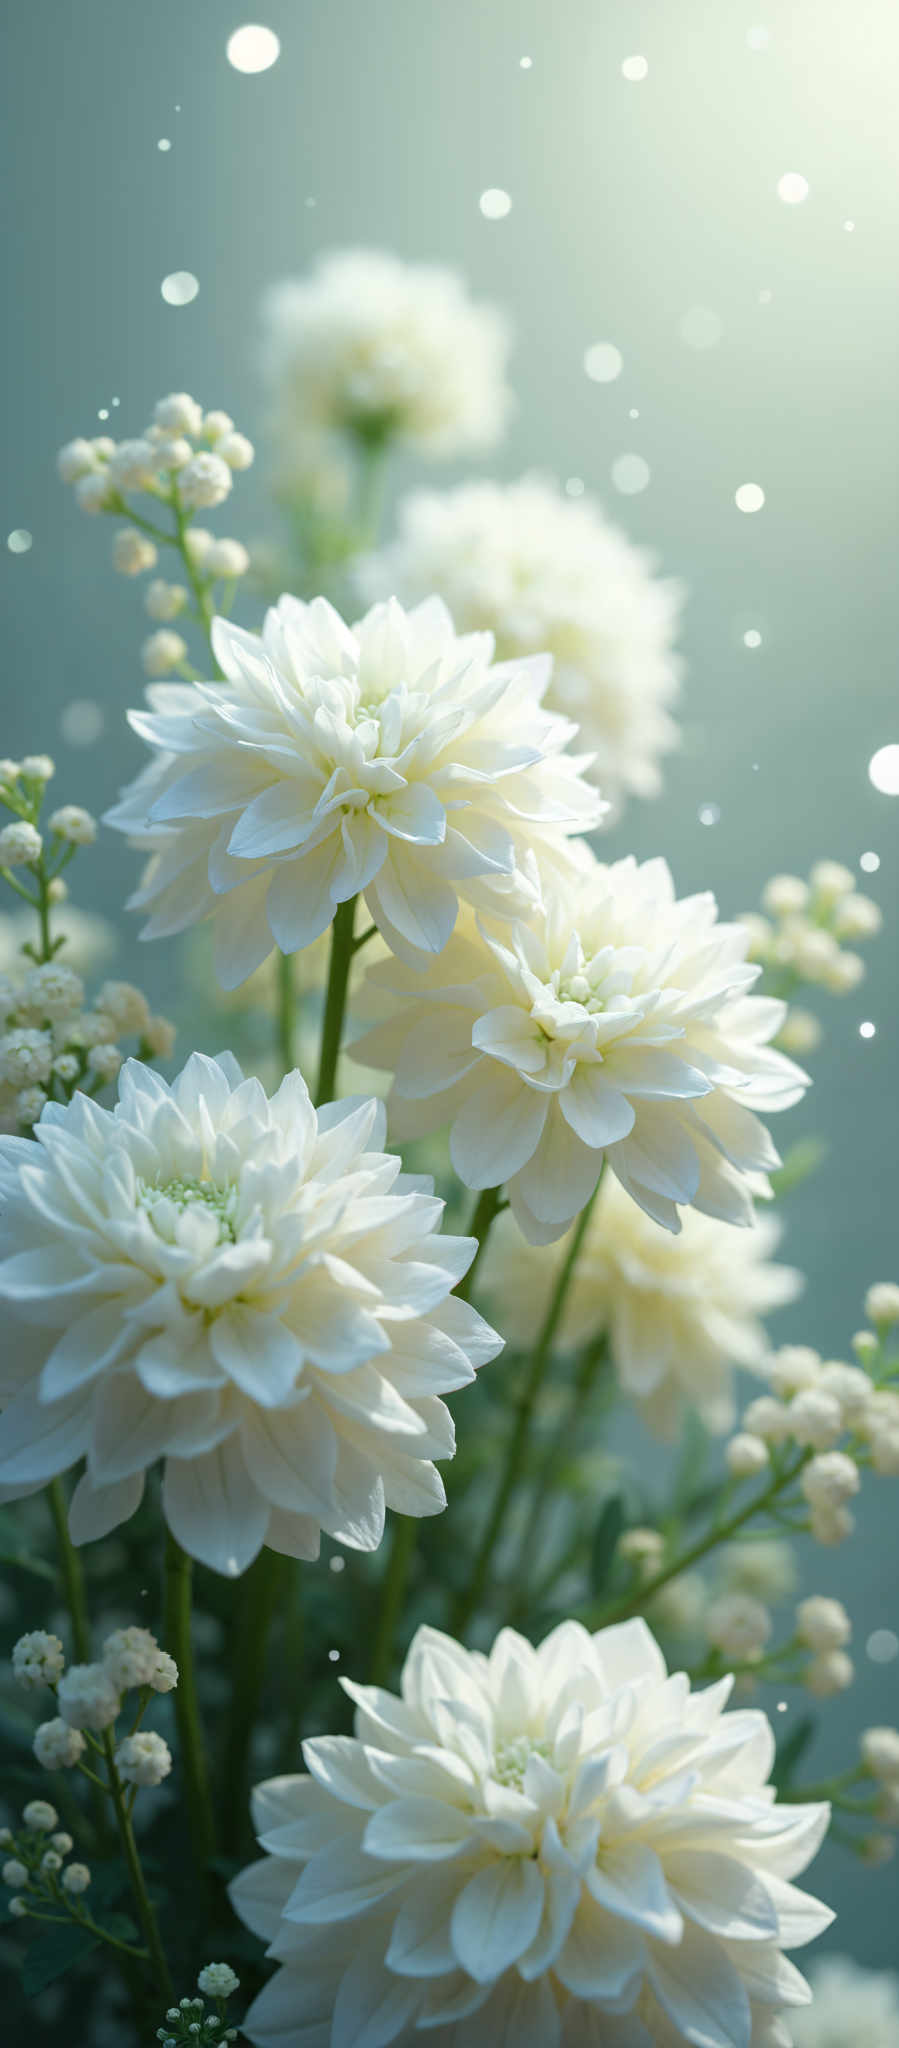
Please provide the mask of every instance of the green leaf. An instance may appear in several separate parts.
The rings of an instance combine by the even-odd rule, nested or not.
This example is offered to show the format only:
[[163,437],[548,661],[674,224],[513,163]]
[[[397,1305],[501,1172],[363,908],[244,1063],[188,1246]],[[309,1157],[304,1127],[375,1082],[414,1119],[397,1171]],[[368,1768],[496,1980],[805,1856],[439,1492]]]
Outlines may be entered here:
[[34,1997],[77,1965],[99,1944],[98,1937],[82,1927],[70,1923],[49,1929],[32,1941],[23,1958],[22,1971],[23,1989],[28,1997]]
[[590,1582],[592,1591],[596,1593],[602,1589],[612,1569],[620,1536],[625,1525],[625,1511],[621,1496],[615,1495],[605,1503],[598,1521],[591,1546],[590,1567]]
[[778,1791],[791,1783],[796,1770],[811,1742],[817,1729],[817,1718],[810,1715],[803,1718],[777,1748],[775,1761],[771,1776]]

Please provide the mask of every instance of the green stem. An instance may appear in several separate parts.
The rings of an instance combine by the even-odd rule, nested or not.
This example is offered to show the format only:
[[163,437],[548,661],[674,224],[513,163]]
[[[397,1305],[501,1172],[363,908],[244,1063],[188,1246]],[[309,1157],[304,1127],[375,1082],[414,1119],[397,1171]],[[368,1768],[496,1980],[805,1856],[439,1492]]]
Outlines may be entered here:
[[580,1440],[579,1425],[591,1400],[598,1375],[608,1356],[608,1339],[604,1332],[595,1342],[587,1346],[579,1363],[570,1404],[551,1439],[539,1469],[529,1524],[529,1555],[536,1555],[537,1533],[542,1521],[558,1466],[568,1450]]
[[280,1064],[284,1073],[292,1071],[296,1064],[295,1051],[295,1000],[294,957],[278,952],[277,957],[277,1041]]
[[222,671],[215,658],[211,637],[211,630],[214,613],[211,591],[201,576],[191,556],[186,539],[189,523],[181,504],[176,486],[172,496],[172,505],[176,526],[176,541],[194,600],[197,615],[209,641],[215,679],[222,679]]
[[230,1852],[244,1848],[250,1751],[266,1674],[266,1656],[269,1633],[290,1561],[279,1554],[264,1548],[243,1580],[231,1662],[234,1677],[222,1766],[222,1807],[225,1848]]
[[148,1894],[130,1817],[126,1808],[122,1787],[115,1764],[113,1737],[107,1728],[103,1733],[103,1744],[109,1780],[109,1788],[141,1929],[151,1962],[156,1973],[161,1998],[170,2004],[175,1995],[159,1932],[155,1911]]
[[525,1381],[519,1397],[515,1422],[491,1513],[478,1550],[469,1584],[455,1603],[452,1620],[453,1633],[461,1633],[477,1607],[485,1588],[495,1548],[503,1528],[511,1500],[524,1468],[531,1425],[564,1309],[570,1283],[590,1220],[602,1177],[601,1173],[592,1196],[581,1212],[540,1329]]
[[466,1301],[470,1300],[474,1278],[488,1239],[490,1230],[496,1217],[508,1204],[502,1197],[500,1185],[482,1190],[476,1200],[467,1234],[477,1239],[477,1245],[471,1265],[455,1289],[456,1295]]
[[90,1634],[82,1565],[69,1533],[67,1515],[67,1504],[61,1480],[57,1477],[50,1482],[47,1493],[55,1528],[59,1565],[72,1627],[73,1640],[78,1662],[90,1662]]
[[200,1721],[191,1635],[191,1601],[193,1562],[167,1529],[165,1568],[165,1619],[166,1641],[178,1667],[179,1677],[174,1693],[174,1701],[192,1842],[198,1866],[205,1870],[215,1852],[215,1827],[203,1735]]
[[377,539],[382,514],[386,476],[386,437],[370,438],[358,437],[358,486],[355,546],[359,551],[373,547]]
[[322,1029],[319,1070],[316,1092],[316,1106],[321,1106],[334,1098],[350,971],[354,953],[354,925],[356,898],[352,897],[339,905],[335,913],[332,929],[328,980]]
[[370,1679],[373,1684],[382,1685],[390,1676],[395,1632],[403,1607],[410,1573],[415,1553],[418,1533],[415,1518],[397,1515],[394,1522],[390,1557],[383,1577],[380,1606],[371,1660]]

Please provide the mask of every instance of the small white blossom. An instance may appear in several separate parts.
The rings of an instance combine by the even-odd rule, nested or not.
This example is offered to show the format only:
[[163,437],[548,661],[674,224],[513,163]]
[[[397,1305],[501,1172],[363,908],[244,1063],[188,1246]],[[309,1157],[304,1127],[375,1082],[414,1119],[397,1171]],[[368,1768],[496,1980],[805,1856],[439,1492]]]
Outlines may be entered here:
[[234,422],[230,415],[222,410],[212,410],[204,415],[202,422],[202,433],[204,437],[214,443],[225,434],[229,434],[234,429]]
[[868,1408],[872,1394],[871,1382],[866,1373],[859,1367],[850,1366],[839,1361],[828,1361],[822,1365],[818,1385],[821,1391],[833,1396],[840,1404],[844,1422],[847,1427],[859,1426]]
[[145,437],[123,441],[117,444],[109,462],[109,475],[116,491],[143,490],[152,482],[154,455],[153,443]]
[[135,528],[121,529],[115,536],[113,543],[113,564],[116,570],[125,575],[134,576],[152,568],[157,560],[157,549],[152,540]]
[[167,1743],[156,1732],[143,1730],[125,1738],[115,1750],[115,1762],[119,1775],[124,1782],[140,1787],[155,1787],[161,1784],[172,1768],[172,1755]]
[[136,1687],[149,1686],[158,1691],[169,1691],[177,1681],[177,1667],[167,1653],[161,1651],[155,1637],[147,1630],[140,1627],[131,1627],[114,1631],[103,1644],[102,1655],[104,1665],[117,1689],[121,1692]]
[[74,1845],[73,1837],[66,1832],[61,1831],[52,1833],[51,1840],[51,1845],[63,1858],[70,1853]]
[[865,1297],[865,1313],[872,1323],[889,1327],[899,1322],[899,1284],[888,1282],[875,1283],[869,1288]]
[[204,419],[202,407],[187,393],[181,392],[167,395],[158,401],[154,408],[154,423],[168,433],[186,434],[196,438],[204,429]]
[[184,535],[184,546],[193,566],[202,569],[209,548],[215,544],[215,535],[206,529],[191,526]]
[[52,1071],[65,1085],[69,1085],[78,1079],[81,1069],[78,1057],[70,1053],[61,1053],[54,1059]]
[[14,867],[24,865],[33,865],[40,857],[43,843],[41,835],[29,821],[17,820],[0,828],[0,867]]
[[820,1355],[809,1346],[784,1346],[776,1353],[767,1370],[767,1376],[774,1393],[786,1399],[818,1384],[821,1367]]
[[0,784],[7,785],[14,784],[22,773],[22,763],[4,756],[0,761]]
[[817,1050],[821,1042],[822,1032],[819,1020],[810,1012],[800,1007],[791,1005],[788,1009],[786,1018],[777,1036],[777,1043],[782,1050],[796,1058],[805,1057]]
[[97,1010],[110,1018],[120,1033],[142,1033],[149,1019],[149,1008],[143,993],[135,986],[126,982],[109,980],[101,986],[96,999]]
[[57,471],[63,483],[72,484],[95,470],[97,466],[96,452],[90,442],[83,438],[75,438],[60,449],[57,458]]
[[852,894],[841,903],[835,917],[835,931],[840,939],[858,940],[876,936],[882,928],[882,914],[876,902],[860,894]]
[[116,446],[115,440],[109,434],[93,437],[90,444],[95,454],[100,461],[107,462],[115,452]]
[[100,514],[109,506],[114,493],[112,481],[106,468],[81,476],[75,485],[75,498],[80,509],[90,515]]
[[854,891],[854,877],[852,871],[842,864],[832,860],[827,859],[816,862],[811,871],[811,887],[817,899],[823,903],[835,903],[841,898]]
[[168,675],[186,660],[188,652],[187,644],[181,635],[164,627],[144,639],[141,651],[142,665],[146,674],[154,678]]
[[0,1077],[17,1086],[43,1083],[48,1079],[52,1068],[53,1044],[50,1033],[34,1028],[22,1027],[8,1032],[0,1040]]
[[826,1547],[834,1547],[846,1540],[853,1532],[855,1524],[853,1515],[846,1506],[839,1505],[833,1507],[823,1506],[814,1508],[810,1520],[810,1532],[814,1540]]
[[123,1055],[119,1047],[114,1042],[102,1042],[91,1047],[88,1060],[88,1065],[91,1072],[99,1081],[106,1082],[113,1080],[120,1070],[123,1060]]
[[862,1761],[871,1775],[885,1784],[899,1783],[899,1729],[889,1726],[878,1726],[867,1729],[862,1735],[860,1746]]
[[809,897],[809,885],[799,877],[788,874],[781,874],[771,878],[763,890],[762,899],[763,908],[773,917],[780,918],[801,914],[806,908]]
[[21,764],[21,774],[26,779],[44,783],[52,779],[55,773],[55,764],[50,756],[43,754],[25,756]]
[[60,807],[52,813],[48,821],[50,830],[74,845],[85,846],[92,844],[97,836],[97,822],[87,810],[80,806],[70,804]]
[[826,1651],[843,1648],[850,1640],[852,1631],[850,1618],[844,1606],[838,1600],[825,1596],[811,1596],[799,1603],[796,1612],[796,1631],[800,1641],[807,1647],[817,1651]]
[[899,1425],[878,1431],[871,1439],[871,1461],[874,1471],[881,1476],[894,1477],[899,1476]]
[[650,1527],[632,1527],[621,1534],[618,1546],[618,1553],[621,1558],[637,1567],[642,1576],[649,1577],[660,1567],[665,1552],[665,1540],[659,1531]]
[[64,1871],[60,1881],[65,1890],[74,1895],[78,1895],[82,1893],[88,1888],[91,1881],[91,1874],[89,1868],[85,1864],[76,1862],[68,1865]]
[[65,1657],[62,1643],[59,1637],[41,1630],[27,1632],[15,1643],[12,1654],[12,1666],[16,1681],[27,1690],[35,1690],[43,1686],[51,1686],[57,1683],[65,1667]]
[[829,1451],[813,1457],[803,1469],[800,1479],[801,1490],[812,1508],[826,1511],[841,1507],[859,1492],[860,1480],[858,1466],[845,1452]]
[[154,462],[157,471],[181,471],[191,459],[194,453],[191,443],[182,436],[159,436],[154,443]]
[[149,1018],[143,1034],[148,1053],[159,1058],[167,1058],[173,1051],[176,1039],[176,1028],[169,1020],[157,1015]]
[[766,1606],[752,1595],[730,1592],[711,1603],[705,1614],[705,1631],[709,1642],[727,1657],[738,1661],[753,1660],[760,1656],[771,1635],[772,1619]]
[[29,1875],[27,1868],[18,1858],[10,1858],[3,1863],[0,1875],[4,1884],[11,1888],[17,1888],[27,1884]]
[[844,950],[833,960],[825,978],[827,988],[833,993],[839,995],[849,993],[857,987],[865,976],[865,963],[858,955]]
[[768,1447],[763,1439],[745,1431],[736,1434],[727,1444],[725,1454],[727,1469],[732,1476],[739,1479],[753,1477],[765,1470],[769,1463]]
[[201,451],[193,456],[181,471],[179,478],[179,493],[183,505],[190,509],[214,508],[226,499],[232,487],[232,473],[227,463],[216,453]]
[[179,616],[188,602],[189,594],[186,587],[157,578],[152,581],[147,588],[144,598],[145,609],[151,618],[160,622],[168,622]]
[[226,463],[232,471],[243,471],[253,464],[255,454],[255,450],[250,440],[243,434],[232,431],[217,438],[215,444],[215,455]]
[[727,1590],[748,1593],[768,1604],[784,1597],[792,1591],[795,1582],[796,1570],[791,1545],[774,1538],[764,1538],[729,1544],[720,1559],[720,1571],[723,1584]]
[[7,1847],[11,1845],[13,1841],[12,1831],[7,1825],[0,1829],[0,1847]]
[[54,960],[30,968],[23,983],[22,996],[29,1009],[39,1012],[41,1018],[53,1021],[65,1020],[80,1010],[84,999],[84,986],[81,978],[65,965]]
[[210,1997],[227,1999],[239,1988],[240,1980],[228,1964],[220,1963],[209,1963],[198,1973],[197,1983],[200,1991]]
[[854,1666],[851,1659],[843,1649],[833,1649],[816,1655],[805,1668],[803,1679],[806,1689],[819,1699],[833,1697],[848,1689],[853,1682],[855,1674]]
[[59,1853],[51,1848],[44,1852],[40,1864],[40,1870],[54,1874],[62,1868],[63,1858]]
[[744,1430],[769,1444],[785,1441],[789,1433],[788,1409],[774,1396],[758,1396],[747,1406],[742,1419]]
[[233,578],[245,575],[250,567],[250,558],[247,549],[237,540],[225,538],[214,542],[207,552],[204,561],[204,568],[207,575],[224,578]]
[[79,1729],[71,1727],[59,1716],[40,1725],[35,1732],[32,1747],[38,1762],[47,1770],[73,1767],[78,1761],[86,1747],[85,1739]]
[[48,1099],[46,1091],[38,1087],[29,1087],[20,1091],[16,1098],[16,1114],[20,1123],[27,1126],[35,1124],[39,1119]]
[[72,1728],[99,1731],[111,1725],[117,1717],[120,1707],[119,1695],[108,1673],[100,1662],[70,1665],[60,1681],[57,1691],[57,1698],[62,1718]]
[[8,1909],[11,1916],[15,1918],[25,1917],[29,1911],[26,1899],[19,1895],[14,1895],[8,1902]]
[[822,1450],[830,1448],[843,1433],[844,1423],[842,1407],[836,1396],[817,1387],[812,1387],[803,1390],[794,1397],[788,1408],[789,1433],[799,1446]]
[[813,2002],[790,2014],[790,2032],[795,2048],[847,2048],[850,2043],[857,2048],[895,2048],[899,2040],[899,1975],[873,1971],[842,1957],[830,1955],[814,1964],[809,1974]]

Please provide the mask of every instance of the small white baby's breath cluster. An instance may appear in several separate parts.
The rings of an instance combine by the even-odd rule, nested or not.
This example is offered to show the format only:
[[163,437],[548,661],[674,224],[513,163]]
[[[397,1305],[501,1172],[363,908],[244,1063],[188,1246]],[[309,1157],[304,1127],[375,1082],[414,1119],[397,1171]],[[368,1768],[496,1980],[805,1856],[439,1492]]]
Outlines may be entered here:
[[849,1615],[842,1603],[833,1597],[814,1594],[801,1601],[796,1610],[796,1638],[802,1648],[813,1653],[802,1669],[802,1682],[816,1698],[829,1698],[845,1690],[854,1682],[855,1670],[846,1647],[851,1639],[852,1627]]
[[166,1018],[152,1015],[143,993],[130,983],[108,980],[89,1003],[82,980],[58,956],[49,961],[30,964],[19,981],[4,976],[0,982],[0,1115],[6,1128],[29,1128],[37,1122],[47,1102],[67,1103],[80,1087],[92,1092],[115,1079],[126,1053],[121,1041],[136,1040],[136,1050],[143,1059],[168,1057],[174,1046],[174,1028]]
[[846,2048],[851,2042],[857,2048],[895,2048],[899,2038],[899,1976],[891,1972],[881,1972],[865,1968],[842,1956],[829,1955],[812,1966],[808,1976],[813,1995],[811,2004],[790,2015],[790,2029],[794,2048]]
[[749,956],[766,969],[766,987],[791,1003],[777,1041],[792,1056],[802,1057],[815,1050],[822,1034],[818,1019],[806,1009],[792,1006],[792,998],[804,984],[838,995],[852,993],[864,978],[864,961],[850,946],[873,937],[881,930],[882,916],[878,903],[857,891],[852,871],[836,861],[825,859],[814,864],[808,881],[791,874],[777,874],[767,883],[762,896],[762,913],[746,913],[741,920],[750,932]]
[[878,1818],[892,1828],[899,1828],[899,1728],[888,1725],[870,1727],[862,1735],[860,1746],[860,1767],[862,1776],[875,1782],[878,1793],[876,1812]]
[[[14,1679],[30,1692],[45,1686],[55,1692],[60,1714],[37,1727],[32,1746],[38,1762],[49,1771],[77,1766],[87,1745],[85,1730],[94,1735],[113,1726],[121,1710],[123,1694],[137,1689],[146,1695],[171,1692],[179,1682],[177,1665],[148,1629],[136,1626],[114,1630],[103,1642],[100,1661],[66,1665],[61,1639],[43,1631],[30,1631],[14,1645],[12,1660]],[[149,1730],[124,1738],[114,1755],[121,1780],[136,1786],[157,1786],[171,1769],[172,1760],[166,1742]]]
[[40,1918],[57,1917],[62,1907],[74,1918],[81,1918],[84,1910],[73,1903],[89,1886],[91,1879],[90,1869],[81,1862],[65,1862],[74,1847],[72,1835],[58,1828],[59,1816],[54,1806],[48,1801],[34,1798],[24,1806],[20,1828],[4,1828],[0,1837],[4,1856],[0,1877],[12,1895],[6,1904],[11,1918],[23,1918],[32,1913]]
[[165,2014],[165,2024],[156,2029],[156,2038],[164,2048],[196,2048],[223,2041],[232,2042],[238,2038],[238,2029],[223,2027],[224,2005],[239,1987],[241,1981],[228,1964],[210,1963],[200,1970],[197,1980],[199,1990],[216,2002],[216,2013],[207,2013],[204,1997],[182,1998],[177,2006],[170,2007]]

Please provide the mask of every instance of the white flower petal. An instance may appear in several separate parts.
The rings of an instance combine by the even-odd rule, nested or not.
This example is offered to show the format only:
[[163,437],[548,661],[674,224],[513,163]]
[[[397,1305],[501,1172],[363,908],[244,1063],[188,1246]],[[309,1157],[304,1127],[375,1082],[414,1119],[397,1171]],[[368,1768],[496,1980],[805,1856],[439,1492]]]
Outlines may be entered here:
[[453,1950],[460,1966],[479,1983],[492,1981],[518,1960],[536,1936],[543,1914],[544,1882],[534,1861],[504,1857],[473,1876],[460,1892],[452,1912],[450,1931]]
[[167,1459],[163,1490],[163,1505],[166,1519],[180,1545],[191,1555],[226,1577],[235,1577],[247,1567],[264,1543],[269,1517],[268,1505],[251,1481],[235,1437],[203,1456],[188,1460]]

